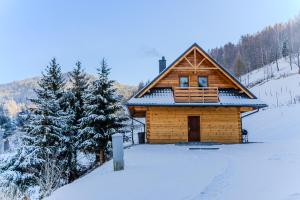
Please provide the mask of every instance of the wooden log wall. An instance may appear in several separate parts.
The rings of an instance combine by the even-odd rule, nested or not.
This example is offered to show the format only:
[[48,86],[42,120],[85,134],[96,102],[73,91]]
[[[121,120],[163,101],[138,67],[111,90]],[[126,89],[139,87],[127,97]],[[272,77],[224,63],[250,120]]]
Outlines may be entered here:
[[241,143],[241,132],[240,113],[239,108],[233,107],[218,107],[220,108],[212,107],[149,107],[146,114],[147,134],[147,141],[150,143],[165,143],[188,142],[188,116],[200,116],[200,142],[238,143]]

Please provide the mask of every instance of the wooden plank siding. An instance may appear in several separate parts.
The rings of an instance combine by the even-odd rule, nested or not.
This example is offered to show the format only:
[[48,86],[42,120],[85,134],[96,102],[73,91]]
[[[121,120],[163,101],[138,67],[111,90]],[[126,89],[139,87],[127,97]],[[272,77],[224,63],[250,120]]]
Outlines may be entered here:
[[148,107],[146,114],[146,121],[147,139],[148,143],[163,143],[188,142],[188,116],[200,116],[200,142],[238,143],[241,143],[241,131],[240,112],[239,108],[233,107],[220,108],[212,107]]
[[[188,62],[185,58],[177,64],[168,74],[152,87],[154,88],[179,87],[179,76],[189,76],[189,87],[198,87],[198,76],[204,76],[208,77],[208,87],[229,88],[233,88],[237,89],[236,85],[222,74],[219,69],[215,67],[212,63],[207,60],[203,61],[200,66],[195,69],[191,65],[194,61],[194,53],[192,52],[187,56]],[[196,62],[199,63],[205,58],[197,51]]]

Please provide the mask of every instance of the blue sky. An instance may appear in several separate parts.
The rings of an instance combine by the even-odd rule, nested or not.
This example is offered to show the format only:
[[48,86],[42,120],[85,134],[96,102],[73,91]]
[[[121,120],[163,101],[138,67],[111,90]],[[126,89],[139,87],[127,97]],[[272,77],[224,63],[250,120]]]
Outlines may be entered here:
[[298,14],[300,10],[300,0],[251,0],[246,1],[238,0],[215,0],[207,1],[187,0],[183,1],[169,0],[134,1],[132,0],[122,1],[62,0],[0,0],[0,83],[6,83],[15,80],[19,80],[39,75],[52,57],[56,57],[58,61],[62,66],[64,72],[70,71],[77,60],[82,61],[84,68],[90,73],[95,73],[100,60],[105,57],[112,68],[112,78],[122,83],[131,84],[136,84],[140,81],[150,79],[158,74],[158,60],[163,54],[166,58],[169,64],[195,41],[206,50],[230,42],[237,42],[240,36],[247,33],[254,33],[269,25],[279,22],[284,22]]

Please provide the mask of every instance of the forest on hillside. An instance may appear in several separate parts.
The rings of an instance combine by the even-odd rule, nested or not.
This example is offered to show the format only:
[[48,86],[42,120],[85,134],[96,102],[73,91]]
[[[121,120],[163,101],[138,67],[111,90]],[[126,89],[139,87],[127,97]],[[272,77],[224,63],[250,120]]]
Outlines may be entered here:
[[294,66],[300,68],[300,14],[297,17],[285,23],[279,23],[272,26],[269,26],[254,34],[247,34],[242,36],[237,44],[234,44],[230,42],[220,47],[214,48],[209,50],[209,54],[219,63],[228,69],[238,77],[246,73],[271,63],[276,63],[278,68],[278,60],[283,57],[287,57],[291,68]]

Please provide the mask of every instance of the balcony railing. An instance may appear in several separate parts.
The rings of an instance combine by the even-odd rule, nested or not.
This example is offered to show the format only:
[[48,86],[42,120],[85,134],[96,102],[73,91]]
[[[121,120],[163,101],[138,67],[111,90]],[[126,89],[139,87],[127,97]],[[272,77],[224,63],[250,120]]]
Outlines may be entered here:
[[174,94],[175,102],[180,103],[215,103],[219,102],[218,92],[218,88],[216,87],[175,87],[174,90]]

